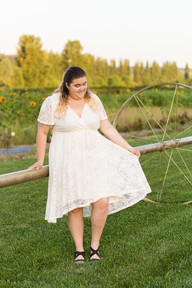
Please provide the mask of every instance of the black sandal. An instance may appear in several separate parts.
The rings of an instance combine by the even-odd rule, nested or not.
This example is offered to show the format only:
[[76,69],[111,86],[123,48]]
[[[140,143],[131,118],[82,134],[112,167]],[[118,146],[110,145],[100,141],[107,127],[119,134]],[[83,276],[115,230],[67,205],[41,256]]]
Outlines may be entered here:
[[[90,244],[90,249],[91,251],[89,260],[90,262],[93,261],[100,261],[101,256],[100,255],[99,250],[99,246],[96,250],[91,247],[91,246]],[[91,259],[93,255],[97,255],[99,258],[100,259],[96,258]]]
[[[75,262],[76,264],[76,262],[80,263],[84,263],[85,261],[85,252],[84,251],[80,252],[81,251],[75,251],[75,257],[73,262]],[[80,255],[82,255],[84,259],[75,259]]]

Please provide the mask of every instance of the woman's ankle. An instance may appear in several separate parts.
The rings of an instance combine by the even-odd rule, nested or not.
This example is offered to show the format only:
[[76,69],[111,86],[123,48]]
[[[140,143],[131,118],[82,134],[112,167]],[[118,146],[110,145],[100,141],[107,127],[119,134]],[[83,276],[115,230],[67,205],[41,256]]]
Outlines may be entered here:
[[90,246],[94,249],[98,249],[100,243],[98,242],[100,241],[96,241],[92,240],[90,242]]

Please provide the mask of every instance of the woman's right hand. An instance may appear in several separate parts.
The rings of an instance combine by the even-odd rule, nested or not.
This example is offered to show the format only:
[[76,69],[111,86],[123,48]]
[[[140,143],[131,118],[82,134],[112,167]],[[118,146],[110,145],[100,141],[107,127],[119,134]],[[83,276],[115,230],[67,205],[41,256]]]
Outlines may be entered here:
[[27,168],[30,169],[37,169],[37,170],[41,168],[43,165],[43,163],[39,161],[36,162],[32,165],[29,167]]

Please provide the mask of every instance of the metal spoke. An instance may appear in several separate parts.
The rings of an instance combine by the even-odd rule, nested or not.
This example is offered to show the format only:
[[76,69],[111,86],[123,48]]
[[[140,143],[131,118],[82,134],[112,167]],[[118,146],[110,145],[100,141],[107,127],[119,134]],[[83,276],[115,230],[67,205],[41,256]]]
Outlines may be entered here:
[[161,155],[162,157],[162,152],[160,152],[159,164],[158,171],[158,182],[157,197],[157,202],[159,200],[160,190],[160,183],[161,169],[161,164],[162,160],[161,162],[162,158]]
[[177,150],[187,151],[188,152],[192,152],[192,150],[182,148],[178,147],[180,148],[177,148]]
[[[175,117],[175,130],[174,128],[175,132],[174,130],[175,133],[174,133],[176,136],[177,121],[177,117],[178,117],[177,113],[178,109],[178,92],[176,95],[176,104]],[[175,137],[174,138],[175,140]]]
[[152,138],[149,138],[149,139],[141,137],[139,137],[131,135],[129,137],[129,134],[126,138],[128,142],[131,140],[139,141],[139,142],[143,143],[144,141],[144,144],[150,144],[152,140],[153,141],[156,139]]
[[[163,132],[165,131],[165,133],[168,137],[170,139],[172,138],[168,135],[164,129],[157,120],[153,117],[153,118],[157,124],[161,129]],[[150,115],[153,116],[151,113],[139,98],[138,99],[143,106]]]
[[[170,164],[170,162],[172,158],[171,158],[173,153],[173,149],[172,149],[170,158],[169,159],[166,171],[164,177],[162,186],[159,196],[158,195],[158,200],[156,201],[160,201],[164,186],[165,182],[168,172]],[[167,154],[169,155],[168,152]]]
[[145,140],[143,141],[149,142],[150,140],[154,140],[154,137],[156,136],[147,138],[141,137],[140,137],[132,135],[128,135],[129,138],[133,138],[141,141]]
[[[152,159],[156,157],[158,154],[157,153],[153,153],[155,154],[151,156],[152,155],[147,155],[144,160],[145,161],[140,161],[140,162],[142,165],[143,166]],[[146,159],[147,157],[147,161]]]
[[[176,138],[178,138],[178,136],[184,133],[188,130],[192,128],[192,124],[191,126],[187,128],[183,131],[176,135]],[[185,134],[185,136],[191,133],[192,132],[187,132],[189,133]],[[180,138],[178,139],[180,139],[184,138],[182,137]]]
[[177,148],[176,149],[181,159],[185,166],[191,177],[192,179],[192,175],[188,167],[181,154]]
[[153,133],[157,140],[158,142],[159,140],[157,136],[154,131],[154,130],[151,125],[148,119],[143,110],[138,101],[140,101],[140,102],[143,106],[144,108],[144,105],[140,99],[136,96],[134,97],[138,105],[141,110],[141,111],[145,118]]
[[176,85],[173,97],[171,104],[171,105],[168,116],[165,128],[163,136],[162,141],[164,141],[165,133],[166,135],[167,128],[169,121],[172,110],[175,97],[177,89],[177,87]]
[[174,164],[183,175],[190,184],[192,185],[192,183],[187,177],[177,164],[172,158],[171,156],[170,158],[170,156],[165,149],[164,151]]

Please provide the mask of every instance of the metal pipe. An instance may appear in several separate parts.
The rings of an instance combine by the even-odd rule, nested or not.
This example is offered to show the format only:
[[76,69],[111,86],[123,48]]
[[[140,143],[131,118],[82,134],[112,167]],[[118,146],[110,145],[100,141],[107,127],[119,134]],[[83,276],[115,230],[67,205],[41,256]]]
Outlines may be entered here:
[[180,146],[192,144],[192,136],[188,137],[186,137],[184,138],[166,141],[161,141],[156,143],[144,145],[142,146],[138,146],[136,147],[141,153],[142,154],[150,153],[159,151],[163,151],[167,149],[179,147]]
[[[42,168],[38,170],[34,169],[29,169],[15,172],[6,174],[0,175],[0,188],[1,188],[13,185],[30,181],[46,177],[49,175],[49,166],[47,165],[42,167]],[[174,148],[185,145],[192,144],[192,136],[188,137],[187,137],[180,139],[159,142],[151,144],[136,147],[141,153],[142,154],[151,153],[159,151],[164,151],[165,149]]]

